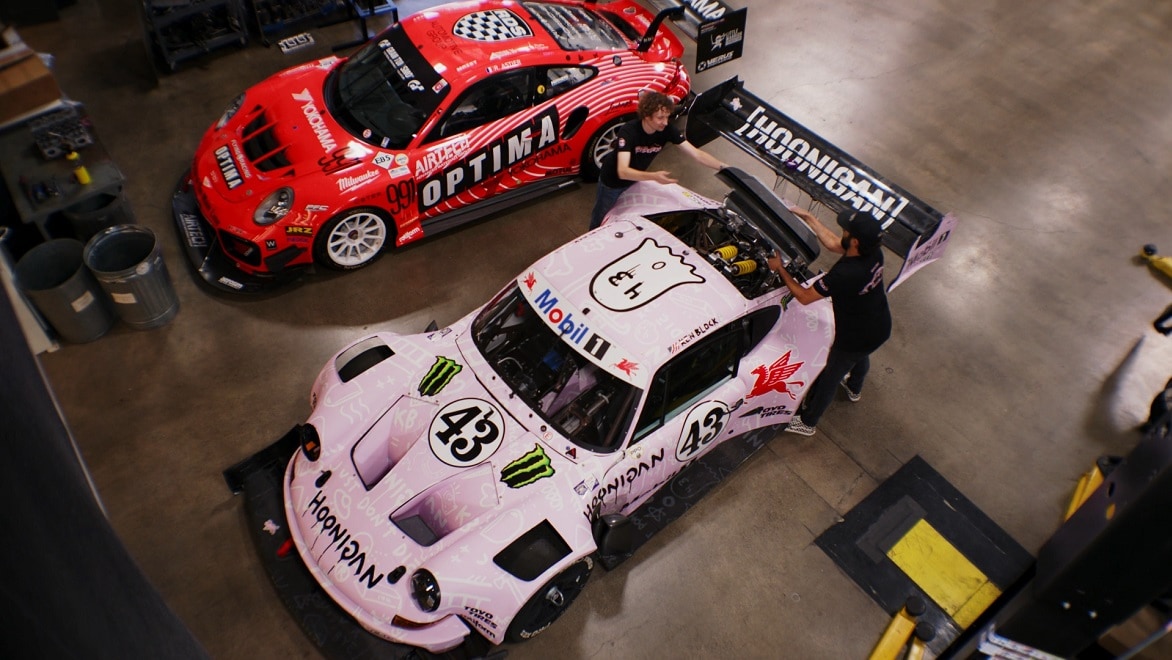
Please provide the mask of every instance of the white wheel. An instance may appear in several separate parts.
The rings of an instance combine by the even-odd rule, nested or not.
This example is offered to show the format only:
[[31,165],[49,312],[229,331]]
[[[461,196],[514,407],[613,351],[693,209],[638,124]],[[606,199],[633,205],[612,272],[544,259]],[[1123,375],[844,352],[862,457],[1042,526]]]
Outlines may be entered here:
[[315,258],[324,265],[339,270],[352,270],[366,266],[378,256],[388,241],[388,223],[383,214],[375,209],[354,209],[335,216],[323,226],[315,243]]

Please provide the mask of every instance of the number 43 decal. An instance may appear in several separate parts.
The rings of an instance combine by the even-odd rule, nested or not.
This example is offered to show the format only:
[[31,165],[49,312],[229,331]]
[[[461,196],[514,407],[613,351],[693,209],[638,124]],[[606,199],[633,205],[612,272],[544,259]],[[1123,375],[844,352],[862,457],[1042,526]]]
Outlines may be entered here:
[[676,451],[676,459],[682,462],[689,460],[704,450],[717,438],[724,427],[729,415],[728,406],[718,401],[708,401],[695,406],[688,414],[684,421],[683,430]]
[[429,441],[432,452],[441,461],[454,467],[468,467],[479,463],[492,456],[499,447],[504,421],[502,414],[493,404],[480,399],[469,398],[454,401],[444,406],[432,421],[429,430]]

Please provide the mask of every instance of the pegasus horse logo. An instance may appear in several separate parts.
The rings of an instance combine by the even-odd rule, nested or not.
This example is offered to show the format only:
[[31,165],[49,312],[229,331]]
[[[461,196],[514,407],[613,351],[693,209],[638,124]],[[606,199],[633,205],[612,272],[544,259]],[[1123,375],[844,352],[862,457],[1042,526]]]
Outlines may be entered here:
[[792,381],[786,380],[791,377],[803,366],[804,362],[788,364],[792,351],[788,351],[768,367],[761,365],[751,371],[757,378],[751,391],[746,398],[751,398],[771,392],[775,392],[788,395],[793,401],[796,397],[790,388],[803,386],[805,381]]

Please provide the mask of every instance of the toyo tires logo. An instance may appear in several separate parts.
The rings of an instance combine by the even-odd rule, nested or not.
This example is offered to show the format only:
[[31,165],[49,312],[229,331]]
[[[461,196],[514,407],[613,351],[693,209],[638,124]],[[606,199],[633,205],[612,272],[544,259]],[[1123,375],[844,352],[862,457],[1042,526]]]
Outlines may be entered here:
[[548,456],[540,445],[535,445],[534,449],[505,466],[501,473],[501,481],[511,488],[521,488],[545,477],[549,477],[555,474]]
[[421,396],[434,396],[443,390],[462,369],[462,365],[449,358],[437,356],[435,362],[421,381],[418,387],[418,391]]

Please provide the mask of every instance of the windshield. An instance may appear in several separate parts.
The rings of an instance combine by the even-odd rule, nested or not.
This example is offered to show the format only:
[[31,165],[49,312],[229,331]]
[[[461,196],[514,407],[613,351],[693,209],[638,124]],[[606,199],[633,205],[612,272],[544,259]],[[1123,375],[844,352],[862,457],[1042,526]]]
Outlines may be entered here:
[[613,25],[594,12],[582,7],[535,3],[530,2],[522,4],[528,12],[545,28],[564,50],[626,50],[630,47]]
[[623,438],[640,390],[606,372],[578,353],[575,348],[547,325],[524,297],[515,282],[479,314],[473,324],[473,341],[489,364],[514,393],[564,436],[583,448],[605,451],[617,448]]
[[327,100],[331,113],[347,131],[369,143],[384,148],[405,149],[448,92],[449,87],[439,74],[419,53],[397,24],[343,63],[334,78],[334,94]]

